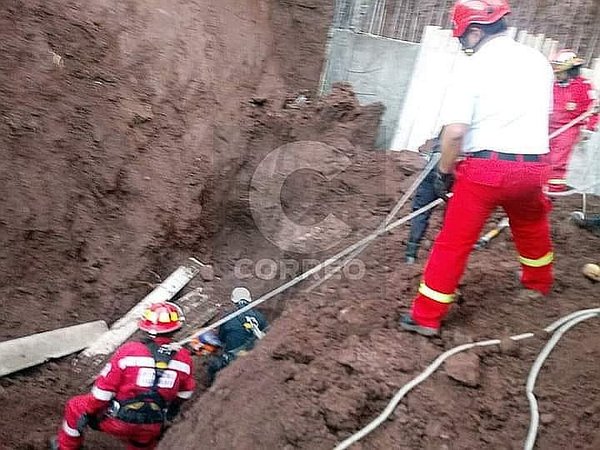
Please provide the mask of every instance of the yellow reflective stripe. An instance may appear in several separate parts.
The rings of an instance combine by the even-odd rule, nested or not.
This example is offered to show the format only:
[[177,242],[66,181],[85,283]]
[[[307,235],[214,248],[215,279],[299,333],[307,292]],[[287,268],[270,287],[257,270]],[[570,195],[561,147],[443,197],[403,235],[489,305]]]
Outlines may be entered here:
[[565,185],[567,184],[565,179],[550,179],[548,182],[548,184],[557,185]]
[[553,252],[549,252],[540,258],[536,259],[532,259],[526,258],[522,256],[519,256],[519,260],[521,264],[531,267],[542,267],[548,265],[553,262],[553,256],[554,256]]
[[419,293],[431,299],[440,303],[444,303],[448,304],[454,302],[455,294],[447,294],[436,291],[430,288],[422,281],[419,287]]

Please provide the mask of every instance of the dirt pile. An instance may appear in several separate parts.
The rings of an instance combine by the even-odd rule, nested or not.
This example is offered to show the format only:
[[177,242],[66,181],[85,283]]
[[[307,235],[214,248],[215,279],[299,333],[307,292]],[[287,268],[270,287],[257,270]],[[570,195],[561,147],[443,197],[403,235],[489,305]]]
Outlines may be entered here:
[[[228,209],[237,205],[236,179],[247,163],[257,130],[253,98],[263,97],[278,107],[301,92],[312,93],[318,84],[327,31],[333,6],[327,1],[154,1],[150,2],[102,0],[86,3],[6,0],[0,13],[0,96],[1,211],[0,226],[0,297],[3,309],[1,340],[100,318],[110,322],[118,318],[190,254],[214,263],[219,275],[227,271],[228,263],[216,261],[215,242],[228,241],[222,225],[237,213]],[[7,448],[42,448],[47,435],[54,431],[66,396],[87,389],[66,361],[41,367],[1,380],[1,397],[19,405],[0,413],[5,426],[0,435]],[[246,210],[232,227],[243,228],[250,215]]]
[[[557,257],[555,290],[543,303],[521,304],[515,300],[518,287],[513,275],[518,266],[509,233],[496,239],[489,249],[474,253],[462,287],[463,301],[455,307],[440,340],[429,340],[398,331],[397,318],[407,308],[418,284],[421,268],[404,266],[400,256],[407,230],[400,230],[378,241],[360,257],[367,270],[361,279],[331,281],[309,294],[295,293],[286,301],[287,307],[273,329],[251,355],[235,362],[186,414],[186,420],[169,431],[160,448],[171,449],[205,445],[214,448],[330,448],[376,416],[398,388],[417,375],[442,351],[463,343],[493,337],[502,337],[543,327],[565,313],[597,305],[597,286],[582,277],[578,269],[582,263],[597,259],[598,238],[575,229],[565,221],[567,212],[579,206],[576,201],[556,201],[553,217]],[[393,418],[356,448],[386,448],[521,448],[528,426],[528,407],[524,392],[525,378],[544,341],[535,339],[518,344],[475,351],[449,363],[409,395],[396,411]],[[537,390],[543,419],[539,440],[540,448],[596,448],[599,442],[597,410],[600,399],[597,358],[600,354],[597,320],[588,322],[570,332],[549,359],[539,379]],[[391,187],[400,181],[398,172],[383,184]],[[355,179],[362,186],[362,177]]]
[[[0,13],[0,96],[0,179],[2,183],[0,230],[0,297],[4,314],[0,340],[99,318],[113,321],[140,299],[183,259],[192,254],[213,264],[214,274],[190,283],[221,304],[233,285],[242,283],[262,294],[375,229],[423,164],[416,156],[371,152],[381,106],[360,107],[349,88],[340,85],[331,96],[318,102],[314,98],[334,3],[323,0],[94,1],[81,3],[33,0],[6,0]],[[447,347],[483,337],[502,336],[542,326],[562,314],[597,303],[597,288],[572,269],[585,262],[597,262],[597,238],[582,234],[563,221],[574,202],[560,200],[554,214],[558,260],[556,289],[545,304],[514,305],[516,259],[507,233],[473,258],[463,286],[464,302],[456,307],[441,340],[429,340],[401,333],[395,323],[417,287],[422,268],[403,266],[402,257],[406,226],[373,244],[352,267],[310,293],[303,292],[316,278],[264,306],[271,319],[280,317],[256,350],[224,371],[213,388],[198,396],[164,440],[162,448],[329,448],[373,417],[396,390]],[[519,448],[528,422],[523,387],[526,373],[542,342],[533,342],[481,352],[446,367],[408,397],[385,427],[367,439],[364,448]],[[540,378],[539,390],[544,418],[539,448],[598,448],[598,327],[590,322],[577,328],[563,341]],[[41,449],[58,425],[65,398],[88,390],[88,375],[73,371],[68,358],[0,379],[0,397],[7,406],[0,413],[2,447],[14,449]],[[299,167],[281,183],[280,207],[294,223],[313,229],[333,214],[342,233],[325,248],[316,245],[301,253],[286,249],[277,238],[277,216],[261,211],[276,227],[261,230],[250,198],[261,186],[255,175],[274,151],[297,141],[319,141],[335,165],[319,166],[320,174]],[[113,439],[90,432],[89,448],[116,449]],[[298,161],[310,161],[314,145],[302,144],[308,153],[298,155]]]

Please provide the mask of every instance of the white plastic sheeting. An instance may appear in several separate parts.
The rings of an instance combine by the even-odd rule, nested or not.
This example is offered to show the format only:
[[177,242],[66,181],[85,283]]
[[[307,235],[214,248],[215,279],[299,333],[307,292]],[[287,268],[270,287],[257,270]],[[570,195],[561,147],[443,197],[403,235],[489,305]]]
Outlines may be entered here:
[[596,132],[591,136],[589,140],[576,146],[570,158],[566,177],[567,185],[572,187],[583,193],[600,195],[600,132]]

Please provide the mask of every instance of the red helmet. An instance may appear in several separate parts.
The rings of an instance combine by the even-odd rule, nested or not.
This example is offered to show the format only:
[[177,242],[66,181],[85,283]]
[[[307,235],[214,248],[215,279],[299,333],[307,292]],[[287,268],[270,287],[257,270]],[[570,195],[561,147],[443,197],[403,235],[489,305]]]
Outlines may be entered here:
[[169,333],[180,329],[185,319],[182,311],[180,307],[170,302],[159,302],[151,305],[146,309],[138,323],[138,328],[153,335]]
[[509,4],[506,0],[458,0],[454,5],[451,13],[453,28],[453,36],[458,37],[462,36],[471,24],[492,24],[511,12]]

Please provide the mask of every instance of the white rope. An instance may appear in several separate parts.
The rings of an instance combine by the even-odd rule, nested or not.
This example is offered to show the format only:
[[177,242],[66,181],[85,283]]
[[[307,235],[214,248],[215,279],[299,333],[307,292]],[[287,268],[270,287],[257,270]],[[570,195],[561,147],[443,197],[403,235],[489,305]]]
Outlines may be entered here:
[[553,139],[564,132],[571,128],[575,125],[591,116],[595,113],[595,109],[590,109],[572,120],[555,131],[549,135],[549,139]]
[[198,330],[186,338],[177,342],[171,344],[174,348],[191,342],[193,338],[204,332],[215,329],[224,323],[252,309],[280,293],[306,279],[324,268],[329,266],[358,248],[371,242],[384,233],[409,221],[413,218],[435,207],[444,202],[441,198],[435,200],[427,205],[395,221],[388,225],[383,229],[377,230],[371,234],[325,261],[312,268],[295,278],[264,295],[258,299],[224,317],[216,322]]
[[524,447],[525,450],[533,450],[535,443],[539,425],[539,413],[537,401],[534,390],[538,375],[545,361],[565,332],[576,325],[581,322],[600,315],[600,308],[593,312],[583,313],[563,323],[557,331],[556,330],[549,342],[545,346],[536,359],[529,374],[526,385],[526,394],[529,402],[530,410],[530,425]]
[[[476,347],[495,345],[502,343],[500,339],[489,340],[466,344],[461,345],[447,351],[435,359],[431,365],[427,367],[424,371],[404,386],[397,392],[381,414],[360,430],[337,445],[334,450],[343,450],[354,444],[374,430],[387,420],[398,404],[406,394],[436,371],[446,359],[460,352]],[[548,332],[553,332],[556,328],[570,324],[573,321],[578,320],[582,317],[588,318],[594,315],[600,314],[600,308],[577,311],[562,318],[544,329]],[[517,341],[535,336],[532,332],[513,336],[508,339]]]
[[[435,166],[441,157],[441,153],[433,153],[430,158],[430,160],[417,178],[380,225],[378,229],[380,230],[385,228],[424,180]],[[307,288],[304,292],[307,293],[312,291],[318,287],[342,269],[353,260],[369,246],[366,244],[358,248],[353,252],[339,265],[334,268],[319,280]]]
[[559,319],[544,329],[547,333],[552,333],[564,324],[569,321],[575,318],[585,314],[592,313],[600,314],[600,308],[590,308],[592,309],[587,309],[576,311],[570,314]]
[[581,194],[585,195],[592,189],[600,186],[600,182],[596,182],[596,183],[583,187],[585,188],[571,189],[567,191],[557,192],[552,192],[546,189],[544,190],[544,194],[553,197],[557,197],[568,196],[577,194]]

